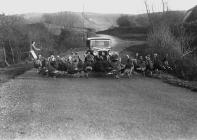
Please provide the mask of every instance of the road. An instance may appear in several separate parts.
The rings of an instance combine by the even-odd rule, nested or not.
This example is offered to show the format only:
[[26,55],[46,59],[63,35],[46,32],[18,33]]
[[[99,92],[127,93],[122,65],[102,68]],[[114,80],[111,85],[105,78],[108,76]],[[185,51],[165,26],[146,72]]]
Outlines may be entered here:
[[42,77],[36,74],[35,70],[31,70],[17,78],[5,83],[0,86],[0,139],[29,140],[41,140],[43,139],[56,140],[122,140],[144,139],[151,140],[165,139],[197,140],[197,94],[186,89],[172,86],[155,79],[145,78],[137,74],[130,79],[98,78],[50,78]]
[[111,45],[113,50],[116,51],[120,52],[121,51],[124,49],[133,45],[138,45],[143,44],[146,42],[144,41],[135,41],[123,40],[117,37],[112,36],[108,35],[100,34],[97,36],[109,38],[111,41]]

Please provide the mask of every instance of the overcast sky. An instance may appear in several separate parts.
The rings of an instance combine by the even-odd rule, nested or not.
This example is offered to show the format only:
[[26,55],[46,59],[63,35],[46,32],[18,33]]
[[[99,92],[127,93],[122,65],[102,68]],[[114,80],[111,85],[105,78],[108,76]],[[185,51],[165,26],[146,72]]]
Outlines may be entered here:
[[[144,13],[145,11],[144,0],[0,0],[0,11],[1,13],[10,14],[15,14],[28,13],[37,12],[35,13],[45,12],[70,11],[74,11],[79,12],[83,11],[83,4],[84,6],[84,11],[87,12],[108,13],[122,13],[135,14]],[[166,0],[168,3],[169,8],[172,10],[187,10],[196,5],[197,5],[197,0]],[[150,5],[153,5],[155,11],[159,11],[161,4],[160,0],[148,0]]]

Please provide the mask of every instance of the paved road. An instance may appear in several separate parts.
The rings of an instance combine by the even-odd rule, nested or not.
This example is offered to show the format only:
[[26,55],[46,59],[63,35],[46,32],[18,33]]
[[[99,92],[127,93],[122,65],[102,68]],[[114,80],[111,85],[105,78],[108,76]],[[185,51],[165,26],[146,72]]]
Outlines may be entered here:
[[130,79],[94,78],[63,78],[58,79],[41,77],[36,74],[35,70],[31,70],[15,79],[1,85],[0,90],[0,139],[7,139],[38,140],[43,139],[58,140],[122,140],[145,139],[155,140],[162,139],[180,139],[197,140],[197,94],[185,89],[172,86],[164,83],[158,80],[136,76]]

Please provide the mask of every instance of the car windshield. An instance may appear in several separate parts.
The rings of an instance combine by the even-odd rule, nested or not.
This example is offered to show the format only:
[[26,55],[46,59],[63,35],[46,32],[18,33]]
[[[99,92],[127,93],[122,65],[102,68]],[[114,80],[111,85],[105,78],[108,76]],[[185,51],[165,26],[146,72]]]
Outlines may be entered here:
[[92,47],[101,48],[106,48],[110,46],[110,41],[108,40],[91,40],[90,46]]

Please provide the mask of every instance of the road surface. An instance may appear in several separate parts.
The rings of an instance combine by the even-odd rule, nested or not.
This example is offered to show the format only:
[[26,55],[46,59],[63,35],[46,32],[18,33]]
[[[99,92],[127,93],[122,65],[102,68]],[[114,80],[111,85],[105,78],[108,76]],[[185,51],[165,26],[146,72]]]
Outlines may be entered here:
[[147,78],[140,76],[134,76],[130,79],[95,78],[50,78],[42,77],[36,74],[35,70],[31,70],[20,76],[0,86],[0,139],[31,140],[41,140],[43,139],[56,140],[125,140],[142,139],[153,140],[165,139],[197,140],[197,93],[181,88],[172,86],[155,79]]

